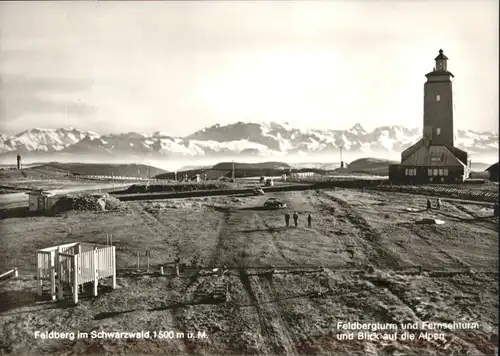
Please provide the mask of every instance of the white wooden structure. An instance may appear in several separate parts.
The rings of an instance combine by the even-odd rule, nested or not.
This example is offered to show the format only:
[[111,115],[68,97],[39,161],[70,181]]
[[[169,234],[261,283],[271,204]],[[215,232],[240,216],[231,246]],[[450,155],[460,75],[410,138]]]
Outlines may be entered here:
[[71,244],[60,245],[42,249],[37,251],[37,288],[38,295],[42,295],[43,281],[50,281],[50,292],[53,300],[56,299],[56,288],[57,290],[57,299],[63,299],[63,289],[64,285],[70,285],[72,289],[74,303],[78,304],[78,295],[79,285],[93,281],[93,295],[97,296],[98,279],[103,278],[112,277],[112,288],[116,289],[116,269],[115,246],[97,245],[86,243],[69,243]]

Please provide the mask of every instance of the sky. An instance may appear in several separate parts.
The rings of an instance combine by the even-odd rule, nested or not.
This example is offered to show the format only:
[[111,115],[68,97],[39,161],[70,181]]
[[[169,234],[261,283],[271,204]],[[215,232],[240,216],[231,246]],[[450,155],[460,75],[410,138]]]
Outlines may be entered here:
[[204,127],[241,121],[287,122],[296,127],[313,128],[348,129],[358,122],[368,130],[385,125],[422,126],[424,75],[431,71],[440,48],[449,57],[448,68],[454,74],[455,128],[498,132],[498,34],[498,0],[457,1],[262,1],[48,2],[0,2],[0,133],[14,134],[30,128],[50,128],[71,127],[103,133],[135,131],[140,132],[163,131],[175,136],[189,134]]

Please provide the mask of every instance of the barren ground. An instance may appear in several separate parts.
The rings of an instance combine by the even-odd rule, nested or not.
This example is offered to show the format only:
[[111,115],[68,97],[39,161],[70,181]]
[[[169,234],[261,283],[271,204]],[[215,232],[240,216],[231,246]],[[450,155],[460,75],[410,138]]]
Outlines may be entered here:
[[[498,219],[492,219],[492,206],[443,199],[444,205],[440,211],[425,211],[425,197],[403,194],[338,190],[286,192],[257,197],[214,197],[128,203],[118,212],[70,212],[54,217],[7,218],[1,221],[0,273],[18,266],[20,278],[0,281],[0,353],[37,354],[43,352],[71,354],[125,353],[132,354],[300,354],[447,355],[468,353],[472,355],[493,354],[498,336]],[[35,274],[36,250],[53,245],[78,241],[106,244],[106,234],[112,234],[117,249],[118,289],[111,290],[109,281],[102,282],[97,298],[83,294],[77,307],[65,302],[37,300]],[[433,321],[438,322],[479,322],[479,329],[444,331],[446,341],[377,341],[337,341],[337,322],[389,323]],[[170,339],[128,340],[107,339],[49,340],[34,339],[34,331],[52,331],[62,332],[119,331],[172,331],[181,333]],[[262,210],[257,208],[269,196],[278,197],[288,204],[288,210],[300,212],[299,228],[284,228],[283,210]],[[202,296],[219,284],[228,285],[230,300],[224,304]],[[167,267],[164,276],[157,275],[160,266],[178,258],[188,267],[176,278]],[[435,217],[446,222],[442,225],[421,225],[414,222],[421,217]],[[189,339],[186,335],[190,332],[206,331],[206,339]],[[208,273],[210,269],[225,266],[229,270],[224,276]],[[151,251],[150,274],[145,271],[147,250]],[[312,228],[306,226],[307,212],[313,214]],[[421,274],[412,266],[423,266]],[[141,264],[137,272],[137,252]]]

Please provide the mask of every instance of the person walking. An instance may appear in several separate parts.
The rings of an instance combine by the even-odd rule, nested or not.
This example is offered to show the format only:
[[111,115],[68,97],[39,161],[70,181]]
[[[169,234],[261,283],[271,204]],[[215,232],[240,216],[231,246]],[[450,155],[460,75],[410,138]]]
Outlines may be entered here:
[[285,214],[285,221],[286,227],[289,227],[290,218],[290,214],[288,212],[286,213]]
[[437,198],[436,202],[436,206],[438,210],[441,208],[441,202],[440,198]]
[[298,213],[296,212],[294,212],[293,217],[295,227],[299,226],[298,225]]
[[308,222],[308,227],[311,228],[312,222],[312,217],[310,213],[309,213],[307,218]]
[[425,210],[431,210],[432,208],[431,202],[427,197],[427,209]]
[[497,217],[499,216],[499,206],[498,202],[495,202],[493,210],[494,210],[494,216]]

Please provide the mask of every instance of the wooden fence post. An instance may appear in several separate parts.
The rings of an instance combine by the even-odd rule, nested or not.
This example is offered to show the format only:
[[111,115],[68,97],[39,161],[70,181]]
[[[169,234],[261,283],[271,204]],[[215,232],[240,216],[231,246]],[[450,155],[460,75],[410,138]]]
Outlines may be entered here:
[[117,286],[116,281],[116,254],[115,247],[113,246],[111,247],[112,255],[112,267],[113,271],[112,282],[112,288],[115,289],[116,289]]
[[57,274],[58,282],[57,291],[58,299],[61,300],[63,299],[63,291],[62,272],[60,254],[61,251],[59,246],[56,252],[56,262]]
[[73,264],[73,274],[72,278],[73,282],[73,300],[74,304],[78,304],[78,260],[76,255],[73,255],[72,266]]
[[98,259],[97,248],[94,248],[93,253],[93,264],[92,262],[93,268],[93,280],[94,278],[93,287],[93,295],[94,297],[98,295],[98,290],[97,292],[98,286]]
[[50,283],[50,291],[52,300],[55,300],[56,297],[55,292],[55,271],[54,260],[53,256],[54,251],[51,251],[49,259],[49,263]]
[[43,261],[42,255],[41,254],[37,252],[37,292],[40,297],[42,294],[42,288],[41,269],[41,264]]

